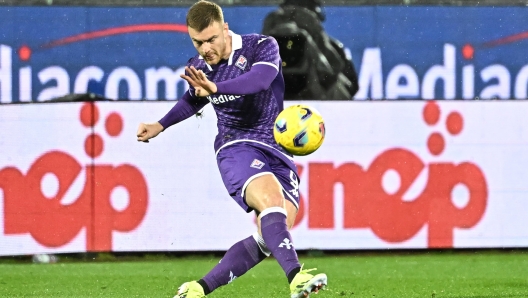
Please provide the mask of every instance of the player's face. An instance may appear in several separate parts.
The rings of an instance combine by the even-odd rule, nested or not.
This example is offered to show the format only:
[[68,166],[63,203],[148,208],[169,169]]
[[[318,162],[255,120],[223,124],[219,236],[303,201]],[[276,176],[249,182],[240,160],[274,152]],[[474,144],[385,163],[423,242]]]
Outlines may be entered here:
[[230,54],[227,49],[228,26],[227,23],[222,24],[218,22],[213,22],[210,26],[199,32],[191,27],[188,27],[189,34],[195,47],[199,53],[209,65],[214,65],[219,63],[223,59],[228,59]]

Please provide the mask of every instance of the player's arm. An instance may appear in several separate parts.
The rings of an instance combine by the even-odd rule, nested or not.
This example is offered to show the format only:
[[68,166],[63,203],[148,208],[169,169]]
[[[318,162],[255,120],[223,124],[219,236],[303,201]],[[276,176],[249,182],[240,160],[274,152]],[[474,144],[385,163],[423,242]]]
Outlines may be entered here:
[[216,83],[208,80],[202,70],[197,70],[193,67],[185,69],[189,75],[182,75],[182,78],[186,79],[189,83],[195,87],[195,95],[202,97],[217,93],[219,94],[242,95],[253,94],[268,89],[278,73],[278,68],[276,68],[267,64],[256,64],[251,69],[251,70],[235,78]]
[[174,106],[163,118],[158,121],[163,127],[165,129],[186,119],[194,115],[202,109],[209,101],[205,98],[198,98],[191,95],[193,92],[191,87]]
[[190,117],[202,109],[208,102],[208,100],[204,98],[198,98],[191,95],[192,92],[192,88],[182,96],[182,97],[164,117],[157,122],[153,123],[140,123],[137,133],[138,141],[146,142],[150,139],[155,137],[165,129]]
[[238,95],[254,94],[268,89],[277,76],[279,72],[280,61],[279,48],[278,44],[273,37],[261,35],[256,43],[254,50],[253,63],[251,69],[247,72],[235,78],[217,83],[217,93],[221,94]]
[[186,74],[181,76],[192,86],[196,89],[195,96],[207,96],[216,93],[220,94],[241,95],[253,94],[268,89],[279,72],[279,66],[280,60],[278,44],[272,37],[263,37],[256,48],[255,62],[249,71],[235,78],[216,83],[209,81],[207,77],[202,70],[197,70],[192,66],[186,68]]
[[268,64],[257,64],[252,66],[251,70],[235,78],[217,83],[217,93],[221,94],[238,95],[254,94],[268,89],[278,73],[278,69]]

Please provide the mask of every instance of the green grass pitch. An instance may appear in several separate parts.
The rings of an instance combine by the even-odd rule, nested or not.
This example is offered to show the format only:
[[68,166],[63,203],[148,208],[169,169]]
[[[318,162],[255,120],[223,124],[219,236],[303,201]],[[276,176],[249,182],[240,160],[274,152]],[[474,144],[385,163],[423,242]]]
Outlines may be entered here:
[[[361,253],[342,255],[327,255],[315,257],[301,254],[301,261],[305,263],[305,268],[317,267],[319,271],[327,273],[329,280],[329,287],[314,297],[400,297],[404,298],[417,297],[528,297],[528,251],[507,252],[477,251],[475,252]],[[198,279],[217,263],[219,258],[211,256],[175,257],[163,257],[152,255],[141,258],[109,258],[93,261],[76,261],[61,259],[57,264],[35,264],[4,258],[0,260],[0,297],[172,297],[180,284],[189,280]],[[278,264],[272,259],[268,259],[243,276],[238,278],[232,283],[217,290],[208,297],[290,297],[286,279]]]

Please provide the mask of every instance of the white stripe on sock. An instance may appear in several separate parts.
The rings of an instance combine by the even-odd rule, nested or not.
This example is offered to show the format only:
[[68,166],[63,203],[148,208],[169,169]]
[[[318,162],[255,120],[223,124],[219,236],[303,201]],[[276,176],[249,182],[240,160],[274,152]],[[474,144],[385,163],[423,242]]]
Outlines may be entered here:
[[268,248],[264,241],[264,240],[258,232],[256,232],[252,235],[262,253],[268,257],[271,255],[271,251]]
[[271,208],[267,208],[260,213],[259,218],[261,218],[268,214],[276,212],[284,214],[286,217],[287,215],[287,213],[285,209],[281,207],[269,207]]

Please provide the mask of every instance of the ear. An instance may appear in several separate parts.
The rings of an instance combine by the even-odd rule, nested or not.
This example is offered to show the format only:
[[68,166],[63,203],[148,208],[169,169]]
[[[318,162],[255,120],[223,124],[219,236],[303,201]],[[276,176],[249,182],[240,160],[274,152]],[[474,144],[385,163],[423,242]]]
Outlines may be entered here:
[[224,22],[224,31],[227,35],[229,31],[229,27],[227,22]]

